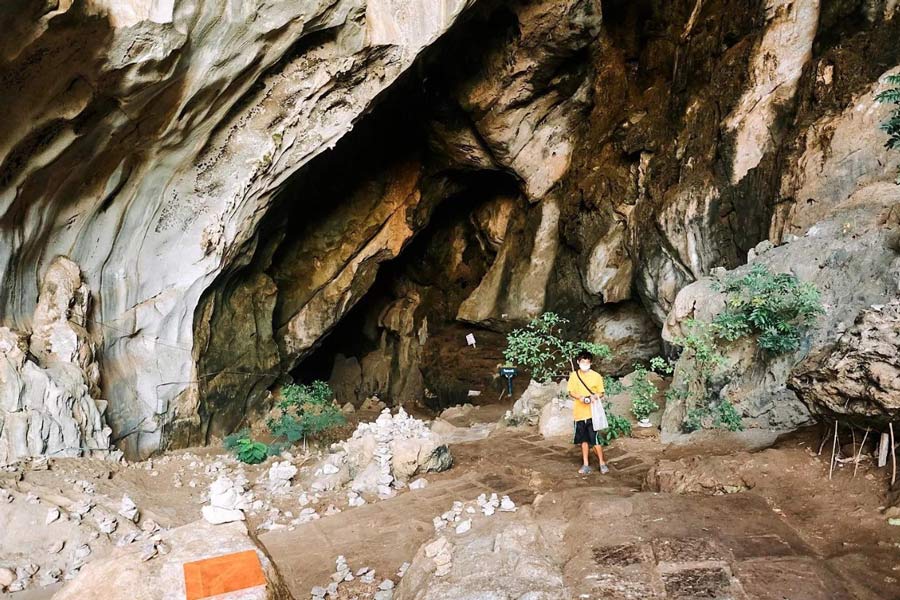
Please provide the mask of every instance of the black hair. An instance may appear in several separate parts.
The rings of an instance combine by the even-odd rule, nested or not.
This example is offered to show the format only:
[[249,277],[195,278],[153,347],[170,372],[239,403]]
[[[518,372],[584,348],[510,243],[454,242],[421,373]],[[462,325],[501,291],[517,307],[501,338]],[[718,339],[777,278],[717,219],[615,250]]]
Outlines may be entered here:
[[578,353],[576,357],[576,361],[579,361],[585,359],[593,362],[593,356],[590,352],[586,350],[583,350]]

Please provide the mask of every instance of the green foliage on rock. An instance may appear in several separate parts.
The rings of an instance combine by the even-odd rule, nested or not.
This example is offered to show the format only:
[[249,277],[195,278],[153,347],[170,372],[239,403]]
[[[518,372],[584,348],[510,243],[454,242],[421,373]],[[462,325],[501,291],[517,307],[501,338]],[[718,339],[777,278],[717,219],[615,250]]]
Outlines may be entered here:
[[263,462],[270,454],[270,447],[266,444],[262,442],[252,440],[247,429],[245,429],[225,437],[224,443],[225,448],[235,454],[238,460],[247,464],[257,464]]
[[[682,354],[677,372],[678,378],[677,384],[673,384],[666,395],[667,401],[684,401],[689,406],[694,406],[688,410],[682,425],[683,430],[689,432],[704,428],[721,427],[725,426],[733,430],[743,429],[739,412],[726,400],[718,400],[709,398],[709,390],[712,379],[718,369],[726,364],[725,358],[718,345],[717,330],[716,326],[700,321],[688,320],[683,324],[684,336],[672,341],[682,348]],[[658,361],[653,364],[659,368],[671,369],[671,364]],[[728,415],[724,421],[719,415]]]
[[632,401],[632,412],[635,418],[639,420],[646,419],[652,413],[660,408],[652,399],[658,391],[656,387],[648,378],[649,371],[640,364],[634,365],[634,374],[632,383],[629,389],[630,397]]
[[759,348],[773,357],[799,349],[803,330],[813,323],[818,316],[824,313],[819,292],[813,284],[799,281],[794,275],[786,273],[772,273],[766,266],[758,264],[752,267],[748,273],[740,277],[730,277],[715,286],[726,295],[726,309],[713,319],[714,332],[717,337],[732,341],[750,335],[756,335]]
[[632,432],[632,427],[630,422],[626,418],[613,414],[609,403],[604,404],[609,427],[601,431],[596,433],[597,443],[602,446],[608,446],[613,440],[617,438],[630,436]]
[[609,376],[604,376],[604,388],[605,394],[609,396],[613,396],[623,392],[625,390],[625,386],[621,383],[620,379],[615,377]]
[[684,431],[690,432],[705,428],[723,428],[732,431],[740,431],[744,429],[740,415],[732,403],[725,398],[712,406],[696,407],[689,410],[683,424]]
[[593,354],[596,360],[612,357],[608,346],[585,341],[573,342],[562,338],[562,329],[570,321],[552,312],[545,312],[523,328],[516,329],[507,335],[507,347],[504,351],[505,360],[526,369],[536,381],[544,383],[566,375],[574,368],[572,361],[578,352],[585,350]]
[[[884,145],[890,149],[900,149],[900,73],[886,77],[886,83],[891,87],[875,96],[878,102],[891,104],[895,105],[887,120],[881,124],[881,129],[888,134],[888,139]],[[900,176],[898,174],[897,183],[900,184]]]
[[291,443],[319,434],[346,422],[345,416],[335,404],[332,391],[326,382],[315,381],[311,384],[286,384],[281,391],[281,398],[276,405],[279,415],[270,419],[266,424],[275,438],[282,438]]

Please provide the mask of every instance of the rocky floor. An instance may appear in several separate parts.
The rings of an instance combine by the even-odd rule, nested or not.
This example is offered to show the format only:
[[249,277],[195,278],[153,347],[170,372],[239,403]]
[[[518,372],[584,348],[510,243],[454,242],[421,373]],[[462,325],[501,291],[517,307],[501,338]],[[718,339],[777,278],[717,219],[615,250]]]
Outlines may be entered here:
[[[302,524],[291,518],[301,511],[299,484],[276,496],[265,497],[264,486],[249,484],[267,508],[247,514],[253,529],[271,520],[271,508],[278,508],[283,526],[257,533],[296,598],[309,598],[314,587],[330,584],[340,555],[350,573],[370,572],[340,585],[337,598],[386,598],[405,599],[482,597],[477,593],[498,592],[490,598],[515,598],[513,580],[527,583],[536,594],[540,586],[515,571],[515,564],[532,564],[549,587],[534,598],[759,598],[769,599],[900,598],[900,528],[889,526],[882,512],[886,473],[864,461],[854,479],[851,465],[840,466],[829,482],[827,459],[816,455],[817,433],[809,431],[779,440],[771,449],[743,452],[736,442],[662,448],[656,438],[619,440],[607,453],[613,471],[608,475],[577,476],[578,454],[566,440],[544,440],[532,427],[497,429],[488,438],[451,444],[455,465],[447,472],[427,475],[427,486],[357,507],[346,506],[345,492],[315,500],[320,517]],[[100,557],[125,536],[147,536],[148,520],[167,529],[197,520],[205,492],[221,468],[241,470],[251,482],[263,481],[268,465],[242,468],[209,450],[176,453],[149,463],[125,466],[98,461],[53,460],[48,469],[4,473],[0,486],[16,495],[16,501],[0,506],[0,560],[17,564],[38,564],[43,572],[65,569],[84,544]],[[124,519],[112,535],[102,531],[102,516],[120,514],[122,495],[130,496],[143,514],[137,526]],[[84,496],[85,484],[93,486],[94,509],[85,519],[60,519],[44,524],[55,505],[68,515]],[[484,511],[477,498],[510,496],[517,512]],[[49,598],[60,583],[12,594],[16,600]],[[444,545],[445,575],[423,549],[438,542]],[[495,571],[488,580],[474,578],[466,560],[475,560]],[[511,551],[478,554],[508,538],[516,541]],[[457,519],[436,531],[435,517],[452,514],[456,502]],[[51,552],[59,539],[67,540],[62,552]],[[341,512],[325,514],[330,504],[339,505]],[[467,425],[466,419],[454,419],[455,426]]]

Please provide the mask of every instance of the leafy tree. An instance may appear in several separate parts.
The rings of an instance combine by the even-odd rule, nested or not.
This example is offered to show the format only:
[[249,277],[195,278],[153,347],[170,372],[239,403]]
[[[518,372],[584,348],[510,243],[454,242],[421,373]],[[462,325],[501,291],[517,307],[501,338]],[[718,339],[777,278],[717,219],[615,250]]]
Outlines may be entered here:
[[[877,102],[893,104],[895,107],[885,122],[881,124],[881,129],[885,131],[889,137],[884,146],[890,149],[896,149],[900,148],[900,73],[886,77],[886,82],[890,87],[876,96]],[[900,184],[900,176],[898,176],[897,183]]]
[[716,283],[716,288],[727,294],[725,310],[713,319],[714,332],[717,337],[732,341],[748,335],[757,335],[757,343],[760,349],[773,356],[795,351],[800,345],[802,331],[824,312],[817,288],[811,283],[799,281],[794,275],[786,273],[771,273],[766,265],[756,264],[744,276],[727,278],[724,282]]
[[546,383],[558,377],[562,377],[574,369],[573,358],[579,351],[586,350],[592,353],[596,359],[604,359],[612,357],[607,345],[583,341],[573,342],[562,338],[562,329],[570,321],[552,312],[546,312],[531,321],[526,327],[514,330],[507,337],[507,347],[503,353],[507,362],[521,366],[530,372],[532,378],[542,383]]

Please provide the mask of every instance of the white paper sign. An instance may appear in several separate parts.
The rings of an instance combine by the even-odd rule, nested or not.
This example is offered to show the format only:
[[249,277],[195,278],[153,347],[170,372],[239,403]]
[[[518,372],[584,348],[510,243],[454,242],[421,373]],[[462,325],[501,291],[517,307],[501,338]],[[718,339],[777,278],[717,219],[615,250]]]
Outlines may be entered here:
[[466,340],[468,345],[473,346],[475,346],[476,342],[474,334],[470,333],[466,335]]

